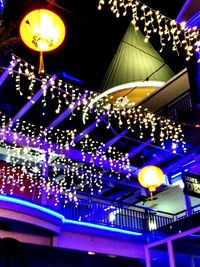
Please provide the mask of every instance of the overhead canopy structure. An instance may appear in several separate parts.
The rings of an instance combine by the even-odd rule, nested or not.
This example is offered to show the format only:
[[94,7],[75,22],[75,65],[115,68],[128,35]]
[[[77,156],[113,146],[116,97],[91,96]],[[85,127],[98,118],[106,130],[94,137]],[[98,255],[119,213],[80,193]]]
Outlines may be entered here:
[[158,52],[154,49],[150,42],[144,42],[144,36],[141,31],[135,31],[132,24],[130,24],[123,38],[105,75],[101,85],[101,90],[104,91],[115,86],[132,82],[137,81],[161,81],[165,82],[175,75],[173,72],[165,62]]
[[108,69],[101,85],[101,90],[105,92],[106,90],[106,95],[111,96],[111,102],[115,101],[118,97],[124,97],[128,98],[128,101],[134,104],[138,103],[140,101],[160,87],[174,75],[173,71],[169,67],[157,51],[153,47],[150,43],[144,41],[145,37],[140,30],[135,31],[132,24],[130,24],[124,36]]

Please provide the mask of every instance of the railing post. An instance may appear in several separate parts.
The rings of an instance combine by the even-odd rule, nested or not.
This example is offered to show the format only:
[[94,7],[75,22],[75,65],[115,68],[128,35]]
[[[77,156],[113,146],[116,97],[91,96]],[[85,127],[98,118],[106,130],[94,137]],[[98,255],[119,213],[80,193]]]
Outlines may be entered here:
[[192,215],[191,202],[190,196],[186,195],[184,195],[186,210],[186,212],[187,216],[191,216]]

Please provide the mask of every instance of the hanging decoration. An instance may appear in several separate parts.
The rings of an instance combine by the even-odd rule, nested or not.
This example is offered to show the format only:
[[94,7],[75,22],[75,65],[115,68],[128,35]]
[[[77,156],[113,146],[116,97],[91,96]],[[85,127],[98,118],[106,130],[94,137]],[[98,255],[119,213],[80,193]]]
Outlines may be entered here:
[[[37,69],[32,66],[13,54],[11,65],[16,59],[18,62],[18,66],[10,71],[10,75],[15,79],[15,84],[17,92],[22,96],[26,96],[29,101],[35,93],[34,87],[41,86],[44,88],[42,103],[44,108],[48,105],[46,97],[48,93],[51,95],[51,99],[56,101],[56,106],[55,113],[59,113],[67,107],[73,110],[76,101],[79,100],[76,109],[77,111],[81,110],[83,115],[83,123],[87,122],[92,114],[95,114],[97,121],[100,121],[102,116],[106,116],[108,123],[107,128],[110,128],[115,125],[120,128],[125,127],[129,129],[134,135],[136,137],[141,140],[145,140],[151,138],[153,143],[154,142],[165,150],[166,140],[170,140],[174,143],[181,147],[183,152],[186,152],[186,144],[184,140],[184,135],[181,124],[173,122],[169,119],[159,116],[151,112],[147,108],[143,109],[142,106],[135,106],[128,98],[118,99],[115,101],[111,101],[110,96],[87,90],[84,89],[78,86],[67,83],[61,80],[53,80],[51,76],[47,74],[44,75],[43,79],[40,79],[37,74]],[[21,86],[21,79],[26,78],[28,82],[27,87]],[[50,80],[50,88],[46,90],[46,82]],[[72,112],[71,117],[76,116],[76,112]]]
[[54,205],[57,206],[62,202],[64,207],[68,201],[72,201],[78,204],[77,190],[82,191],[87,187],[92,195],[95,189],[100,195],[102,188],[104,170],[117,176],[120,180],[121,176],[129,178],[131,169],[129,169],[130,163],[128,157],[119,152],[113,147],[109,149],[108,153],[99,149],[102,144],[96,142],[87,136],[81,142],[81,151],[76,150],[76,146],[74,141],[76,130],[71,130],[49,129],[19,120],[15,123],[4,115],[1,114],[0,121],[0,145],[1,149],[5,150],[7,155],[6,164],[0,164],[0,194],[17,194],[24,193],[38,200],[45,196],[49,202],[53,198]]
[[[14,121],[1,113],[0,122],[0,147],[6,150],[8,166],[0,168],[0,175],[2,182],[0,185],[0,192],[3,194],[14,194],[15,190],[18,192],[31,191],[40,200],[44,195],[50,201],[53,197],[55,205],[59,205],[60,201],[65,205],[69,200],[78,203],[77,191],[82,191],[87,188],[91,194],[101,192],[104,178],[112,176],[120,180],[125,178],[130,179],[132,171],[128,153],[123,153],[119,151],[113,146],[104,151],[105,144],[94,140],[87,134],[82,138],[80,142],[76,143],[77,129],[65,130],[55,129],[51,127],[47,129],[42,126],[38,126],[19,119]],[[59,113],[67,108],[71,111],[71,118],[85,114],[85,120],[88,120],[91,112],[95,118],[97,127],[102,116],[106,118],[107,128],[112,129],[116,123],[118,127],[128,127],[129,131],[142,140],[149,136],[164,147],[166,139],[172,139],[176,144],[181,142],[184,150],[184,136],[180,125],[158,116],[139,106],[135,107],[130,103],[125,103],[120,101],[110,102],[109,96],[102,98],[98,98],[97,92],[87,91],[78,86],[67,83],[59,79],[54,79],[49,75],[44,73],[42,80],[38,74],[37,69],[21,59],[14,55],[10,64],[13,68],[9,68],[9,74],[15,81],[16,89],[20,96],[32,101],[33,97],[38,91],[38,87],[44,92],[41,99],[44,108],[48,104],[47,101],[51,100],[49,94],[52,99],[57,101],[55,113]],[[14,175],[13,172],[22,174],[23,179]],[[15,67],[12,63],[17,61],[18,63]],[[49,80],[49,89],[46,85]],[[99,101],[92,101],[96,99],[97,97]]]
[[46,9],[38,9],[32,11],[25,16],[22,20],[20,26],[20,35],[24,43],[30,48],[36,51],[40,52],[40,56],[39,73],[44,72],[43,52],[47,52],[55,49],[60,46],[63,41],[65,37],[66,32],[64,23],[58,15],[51,11]]
[[132,17],[131,22],[135,30],[138,30],[142,23],[143,30],[145,37],[144,41],[148,42],[152,34],[158,34],[161,46],[160,51],[161,53],[167,44],[172,44],[172,51],[176,51],[179,55],[181,48],[185,53],[185,57],[186,61],[190,60],[190,59],[194,54],[197,47],[197,41],[199,40],[200,32],[197,27],[189,28],[190,27],[185,27],[186,23],[184,21],[180,24],[177,23],[176,20],[171,19],[161,14],[159,10],[155,10],[137,0],[99,0],[98,9],[101,10],[103,5],[107,3],[110,7],[111,12],[118,18],[121,16],[125,16],[131,14]]
[[[91,101],[95,94],[91,91],[85,90],[80,87],[64,81],[60,79],[53,79],[50,74],[44,73],[42,80],[38,73],[38,69],[15,55],[13,55],[10,63],[12,66],[16,60],[18,63],[15,69],[9,69],[9,73],[12,78],[15,79],[15,87],[20,96],[28,98],[26,99],[32,101],[34,95],[38,89],[38,87],[42,88],[43,92],[43,96],[42,103],[44,108],[47,106],[47,94],[50,94],[50,98],[55,104],[55,113],[59,114],[62,110],[69,106],[72,111],[77,100],[77,110],[80,110],[82,104],[82,109],[87,106],[88,101]],[[48,91],[46,87],[48,80],[50,84]],[[26,82],[26,86],[24,86],[24,81]],[[45,115],[44,109],[43,111],[43,115]]]
[[142,168],[138,174],[138,180],[141,185],[142,186],[149,189],[150,193],[151,200],[151,204],[152,208],[154,207],[153,198],[153,193],[156,189],[158,187],[162,184],[164,179],[164,175],[162,171],[159,167],[155,166],[144,166],[146,167]]
[[[76,110],[82,110],[84,123],[90,118],[91,114],[95,114],[98,121],[103,115],[107,116],[108,122],[108,128],[112,127],[113,124],[118,124],[118,127],[126,127],[138,137],[139,139],[144,140],[147,138],[151,138],[153,142],[159,145],[164,149],[166,148],[166,140],[170,140],[178,146],[182,147],[182,151],[186,153],[186,148],[181,124],[178,124],[168,119],[156,115],[146,109],[144,109],[140,106],[135,107],[134,103],[127,101],[117,99],[114,103],[110,101],[110,96],[106,95],[103,97],[95,92],[85,90],[77,86],[72,85],[61,80],[60,79],[56,81],[52,80],[50,75],[46,74],[41,81],[37,76],[37,69],[21,59],[15,56],[13,56],[11,63],[16,60],[18,61],[18,67],[17,71],[11,69],[10,73],[15,79],[16,89],[22,97],[28,92],[27,99],[31,99],[34,93],[34,86],[38,83],[43,84],[44,89],[47,80],[51,81],[51,86],[48,91],[51,95],[51,99],[55,100],[57,103],[55,112],[58,113],[62,110],[67,107],[73,108],[75,104],[75,101],[79,99]],[[21,88],[20,81],[23,76],[28,79],[30,84],[28,86],[29,90],[24,87]],[[46,100],[47,90],[45,89],[42,102],[45,108],[47,105]],[[75,112],[70,115],[72,116],[76,116]]]
[[145,140],[151,138],[151,140],[159,145],[164,149],[166,148],[166,140],[170,140],[178,146],[181,146],[183,152],[186,152],[186,144],[184,140],[184,135],[181,124],[173,122],[169,119],[160,116],[153,113],[146,108],[145,109],[140,106],[136,105],[127,98],[122,97],[121,99],[117,98],[116,101],[112,102],[109,95],[99,94],[92,99],[84,110],[83,115],[83,123],[85,123],[89,117],[91,113],[95,113],[99,117],[106,114],[108,121],[108,128],[113,127],[111,126],[116,125],[120,128],[125,127],[129,129],[138,139]]

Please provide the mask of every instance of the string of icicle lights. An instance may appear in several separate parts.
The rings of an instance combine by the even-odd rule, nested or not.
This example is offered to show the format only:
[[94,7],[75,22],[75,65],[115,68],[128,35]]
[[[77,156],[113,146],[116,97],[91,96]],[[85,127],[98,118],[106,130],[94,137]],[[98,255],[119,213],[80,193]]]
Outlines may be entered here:
[[68,201],[73,201],[78,205],[77,190],[83,191],[86,186],[92,195],[95,189],[100,195],[103,182],[102,178],[105,171],[109,173],[110,176],[114,175],[121,180],[121,176],[130,178],[130,164],[128,156],[119,151],[114,147],[110,147],[108,151],[102,151],[103,144],[93,140],[87,135],[79,144],[80,151],[76,150],[76,145],[74,141],[76,130],[71,130],[49,129],[19,120],[13,123],[11,119],[2,114],[0,115],[0,148],[7,156],[6,163],[0,164],[0,193],[3,194],[28,196],[37,201],[44,199],[52,203],[56,206],[61,203],[65,206]]
[[[1,149],[6,151],[7,159],[6,165],[1,165],[0,170],[0,179],[1,177],[0,190],[0,194],[31,194],[31,197],[39,201],[45,198],[56,206],[62,202],[65,206],[68,201],[73,201],[78,204],[77,191],[82,191],[87,187],[92,195],[95,192],[101,192],[103,185],[104,176],[106,171],[107,178],[114,176],[119,180],[123,177],[130,178],[131,174],[131,167],[128,154],[118,150],[113,146],[104,151],[105,144],[92,139],[87,133],[78,145],[75,141],[78,131],[75,124],[74,129],[68,130],[55,129],[53,128],[47,129],[42,126],[38,126],[18,119],[14,122],[3,114],[0,115],[0,145]],[[9,73],[15,80],[16,89],[21,97],[26,97],[28,101],[32,101],[39,87],[42,92],[42,98],[43,108],[48,105],[48,93],[57,103],[54,111],[58,114],[68,107],[72,112],[71,116],[79,116],[81,121],[80,112],[85,114],[85,120],[87,121],[91,114],[95,114],[96,124],[98,128],[102,116],[108,118],[108,129],[117,123],[118,127],[127,126],[131,133],[141,139],[147,138],[147,133],[153,141],[158,140],[164,149],[166,139],[170,139],[177,144],[181,143],[185,152],[185,146],[181,125],[177,125],[169,120],[159,117],[152,113],[139,107],[135,108],[131,103],[125,103],[117,99],[112,105],[108,97],[101,99],[91,107],[89,104],[98,94],[92,91],[88,92],[78,87],[52,77],[48,74],[44,74],[43,79],[38,78],[38,71],[32,66],[18,57],[13,56]],[[21,80],[26,79],[26,84]],[[15,66],[14,61],[19,64]]]
[[[76,116],[79,110],[83,116],[84,123],[90,118],[91,114],[95,114],[97,127],[100,122],[102,117],[107,117],[108,121],[108,128],[117,123],[119,128],[126,126],[134,136],[136,138],[143,140],[150,138],[164,149],[165,149],[165,140],[171,140],[179,146],[182,146],[183,153],[186,151],[184,139],[184,136],[181,125],[171,121],[171,120],[158,116],[140,106],[135,108],[134,103],[126,103],[125,98],[116,100],[112,105],[110,102],[110,97],[108,96],[101,98],[93,105],[91,105],[94,99],[98,99],[98,93],[96,92],[85,90],[76,85],[74,85],[65,82],[60,79],[54,79],[46,73],[42,80],[37,77],[38,73],[37,69],[28,63],[18,57],[14,56],[12,57],[11,66],[16,59],[18,62],[15,72],[13,69],[8,70],[10,74],[15,80],[16,89],[21,96],[26,96],[28,100],[32,99],[35,93],[35,89],[39,85],[41,88],[43,97],[42,101],[44,109],[48,104],[47,94],[49,93],[52,99],[56,101],[55,113],[59,114],[59,113],[68,107],[72,111],[70,119],[74,116]],[[29,84],[26,84],[26,88],[21,86],[21,78],[22,76],[27,78]],[[49,88],[46,87],[48,83]]]
[[160,116],[155,114],[151,112],[146,108],[145,109],[140,106],[134,106],[136,105],[128,100],[130,99],[122,97],[117,99],[112,103],[111,103],[109,95],[100,99],[99,97],[98,101],[91,101],[92,105],[91,104],[86,108],[84,110],[83,120],[85,121],[89,116],[89,114],[95,112],[99,118],[106,115],[108,123],[108,128],[112,127],[114,123],[120,128],[125,127],[135,136],[139,139],[142,140],[149,138],[164,149],[166,149],[166,141],[169,140],[173,143],[177,145],[177,147],[182,147],[182,151],[186,153],[186,144],[184,140],[184,134],[182,129],[182,125],[171,120]]
[[[84,90],[78,86],[67,83],[62,80],[57,78],[56,75],[52,76],[44,72],[42,79],[38,74],[38,69],[32,65],[15,55],[13,55],[10,64],[10,68],[8,69],[10,76],[15,79],[15,88],[19,95],[25,98],[35,104],[34,96],[39,87],[42,92],[42,97],[43,115],[45,115],[45,109],[47,105],[47,99],[50,94],[50,99],[54,102],[55,112],[57,115],[68,106],[71,111],[73,117],[73,111],[76,107],[76,110],[80,110],[80,106],[82,105],[82,108],[86,106],[90,100],[95,94],[94,92],[88,90]],[[26,81],[26,84],[23,82]]]
[[118,19],[120,16],[125,16],[130,13],[132,17],[131,22],[133,25],[135,30],[138,30],[142,23],[143,30],[145,37],[144,41],[148,42],[152,34],[158,33],[159,38],[161,47],[160,52],[171,42],[172,46],[172,51],[176,51],[179,55],[180,48],[185,50],[185,57],[186,61],[190,60],[191,56],[193,56],[195,52],[193,51],[198,50],[197,44],[199,39],[200,33],[199,29],[196,27],[190,28],[185,26],[185,22],[178,24],[175,19],[171,19],[161,14],[159,10],[155,10],[137,0],[99,0],[98,9],[101,10],[104,4],[108,4],[110,7],[110,9]]

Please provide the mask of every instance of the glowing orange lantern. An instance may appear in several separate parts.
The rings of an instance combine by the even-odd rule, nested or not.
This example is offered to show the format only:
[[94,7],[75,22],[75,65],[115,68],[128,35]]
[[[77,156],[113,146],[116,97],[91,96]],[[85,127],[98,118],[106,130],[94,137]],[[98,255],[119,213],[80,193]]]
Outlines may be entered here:
[[66,32],[64,23],[58,15],[53,12],[46,9],[38,9],[32,11],[25,16],[22,20],[20,26],[20,35],[24,43],[30,48],[36,51],[40,51],[40,63],[39,72],[44,72],[43,56],[42,52],[47,52],[55,49],[60,46],[63,41],[65,37]]
[[162,171],[159,167],[155,166],[147,166],[143,168],[142,168],[138,175],[138,179],[140,184],[144,187],[149,189],[151,197],[152,206],[153,208],[153,197],[152,192],[156,190],[156,188],[160,186],[163,183],[164,175]]

